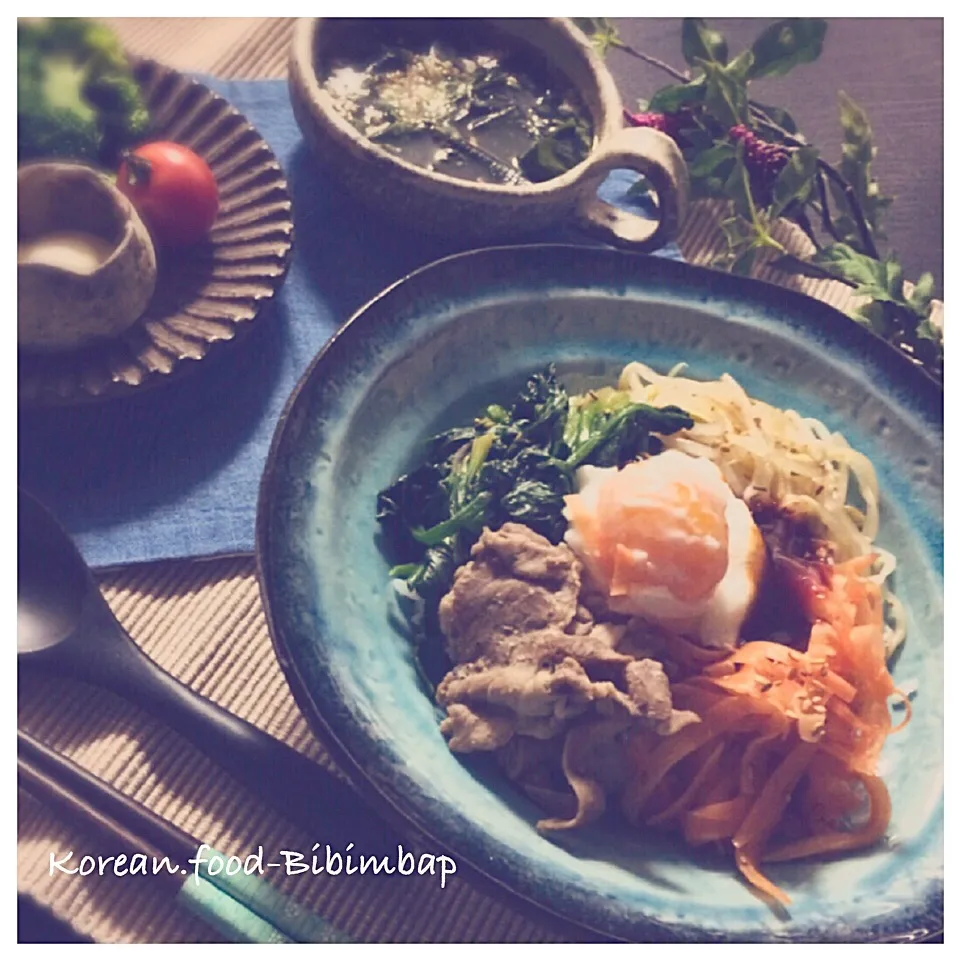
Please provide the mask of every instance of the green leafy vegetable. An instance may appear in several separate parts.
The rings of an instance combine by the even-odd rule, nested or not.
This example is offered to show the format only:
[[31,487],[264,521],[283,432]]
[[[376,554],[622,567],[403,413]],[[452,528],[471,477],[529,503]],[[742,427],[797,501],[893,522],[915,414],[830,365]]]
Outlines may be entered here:
[[648,453],[657,453],[660,449],[659,441],[652,434],[668,435],[693,426],[693,422],[686,412],[674,406],[658,408],[644,404],[630,402],[626,394],[618,391],[608,396],[601,395],[571,410],[564,429],[564,442],[568,452],[566,460],[569,465],[575,467],[588,463],[600,467],[622,466]]
[[121,47],[113,32],[101,24],[78,18],[53,18],[38,22],[18,21],[18,160],[52,157],[67,157],[114,166],[121,151],[145,135],[149,125],[147,109]]
[[436,615],[435,605],[451,584],[454,570],[468,558],[469,552],[484,526],[496,528],[509,521],[521,522],[556,543],[565,535],[564,497],[574,491],[574,472],[580,465],[621,466],[645,454],[660,452],[659,437],[693,426],[693,420],[677,407],[658,408],[630,401],[626,393],[610,389],[572,400],[551,367],[529,378],[510,406],[492,405],[469,427],[458,427],[432,438],[426,445],[423,463],[378,494],[377,516],[386,541],[397,562],[392,574],[405,579],[409,587],[430,603],[428,618]]
[[589,128],[584,122],[571,120],[558,128],[553,134],[540,138],[534,146],[519,158],[520,170],[527,179],[534,182],[542,182],[553,178],[575,167],[585,159],[590,152],[592,144]]

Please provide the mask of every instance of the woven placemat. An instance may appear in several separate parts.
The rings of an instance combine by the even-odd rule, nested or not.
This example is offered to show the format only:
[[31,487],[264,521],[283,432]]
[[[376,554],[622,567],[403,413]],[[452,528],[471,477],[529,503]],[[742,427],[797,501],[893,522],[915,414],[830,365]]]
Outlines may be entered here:
[[[184,683],[336,772],[336,768],[299,713],[274,655],[259,597],[252,557],[155,563],[101,574],[101,587],[119,619],[149,655]],[[266,850],[309,850],[313,842],[247,793],[185,741],[131,705],[79,683],[30,676],[20,679],[17,720],[22,728],[193,835],[227,853],[244,856],[263,845]],[[441,890],[435,877],[281,876],[275,873],[267,878],[362,942],[555,942],[593,939],[548,916],[532,912],[508,894],[458,874]],[[161,893],[149,877],[72,876],[50,871],[50,855],[97,853],[103,844],[62,821],[21,790],[18,808],[18,888],[82,934],[100,942],[176,943],[218,941],[217,934]],[[292,20],[224,18],[181,19],[110,19],[130,51],[186,70],[207,72],[227,78],[274,78],[284,76]],[[716,206],[702,205],[687,220],[679,245],[690,263],[707,263],[722,246]],[[844,310],[850,303],[849,288],[839,283],[788,277],[765,266],[758,275],[805,292]],[[800,253],[806,238],[785,226],[778,228],[781,241]]]

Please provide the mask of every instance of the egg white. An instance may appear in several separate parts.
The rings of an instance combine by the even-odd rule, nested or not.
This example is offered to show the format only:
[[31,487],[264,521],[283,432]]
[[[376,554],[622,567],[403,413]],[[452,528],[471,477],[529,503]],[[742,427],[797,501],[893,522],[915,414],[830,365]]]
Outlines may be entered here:
[[[709,594],[692,602],[679,599],[666,587],[628,585],[626,594],[606,599],[611,611],[652,620],[676,632],[692,636],[705,646],[721,648],[736,646],[742,626],[756,599],[764,570],[766,557],[765,546],[747,505],[733,494],[714,462],[675,451],[667,451],[659,456],[683,458],[682,472],[690,484],[719,493],[725,503],[725,516],[728,528],[727,571]],[[617,472],[616,468],[583,467],[577,474],[578,492],[588,510],[597,511],[602,486]],[[595,583],[601,587],[605,587],[605,577],[575,527],[571,524],[564,539],[583,562]],[[634,555],[641,561],[648,557],[643,551],[633,550]],[[678,530],[677,536],[690,536]]]

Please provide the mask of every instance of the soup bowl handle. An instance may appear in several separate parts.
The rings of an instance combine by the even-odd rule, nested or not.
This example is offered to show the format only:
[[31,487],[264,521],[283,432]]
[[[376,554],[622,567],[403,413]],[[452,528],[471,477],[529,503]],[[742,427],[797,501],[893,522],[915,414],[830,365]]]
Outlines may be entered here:
[[[686,164],[675,142],[665,134],[649,128],[625,128],[603,141],[588,160],[578,183],[579,194],[577,216],[580,226],[593,236],[617,247],[643,252],[659,249],[677,237],[689,198],[689,178]],[[619,169],[634,170],[649,180],[658,198],[658,220],[652,220],[618,208],[600,199],[596,191],[611,171]]]

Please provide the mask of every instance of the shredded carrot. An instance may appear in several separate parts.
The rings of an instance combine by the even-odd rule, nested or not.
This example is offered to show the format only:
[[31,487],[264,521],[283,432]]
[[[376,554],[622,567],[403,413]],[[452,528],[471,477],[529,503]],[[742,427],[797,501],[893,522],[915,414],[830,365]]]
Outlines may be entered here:
[[767,878],[758,868],[753,850],[741,850],[737,853],[736,862],[739,870],[755,889],[786,906],[791,902],[789,896]]
[[889,794],[882,780],[877,777],[863,777],[861,781],[868,794],[870,806],[870,816],[866,824],[858,831],[835,831],[816,835],[784,845],[763,855],[763,862],[782,862],[863,848],[881,839],[889,821],[891,806]]
[[679,762],[706,744],[730,731],[758,726],[767,707],[762,704],[741,699],[728,697],[721,700],[701,715],[701,722],[690,725],[677,733],[664,739],[659,746],[648,755],[646,764],[638,768],[631,782],[625,788],[622,805],[628,820],[635,822],[665,775]]
[[725,743],[721,742],[714,745],[707,753],[706,758],[680,796],[659,813],[646,820],[649,825],[654,825],[669,821],[684,812],[691,805],[704,781],[710,776],[720,759],[725,747]]
[[[875,768],[886,737],[910,722],[910,700],[895,688],[886,665],[883,638],[883,600],[880,586],[867,578],[874,558],[862,557],[833,567],[823,586],[807,598],[807,612],[813,620],[807,650],[800,651],[772,641],[751,641],[723,658],[698,654],[688,641],[682,641],[676,661],[692,672],[673,686],[675,705],[699,713],[701,721],[655,743],[648,741],[630,755],[630,776],[621,801],[631,823],[676,826],[691,846],[720,840],[731,842],[740,874],[760,893],[786,905],[790,898],[762,873],[759,864],[841,853],[869,846],[884,837],[891,814],[890,797]],[[890,696],[900,696],[907,711],[903,721],[893,728],[888,702]],[[870,807],[863,825],[850,830],[848,822],[865,803]],[[789,817],[791,833],[782,832]],[[794,821],[806,835],[797,836]]]
[[912,717],[912,705],[909,696],[898,689],[894,689],[894,695],[900,698],[905,714],[904,719],[898,724],[890,729],[889,733],[896,733],[901,731],[910,721]]
[[758,770],[760,763],[766,753],[772,750],[778,742],[782,740],[789,731],[791,723],[784,717],[780,717],[771,727],[769,731],[757,737],[744,749],[741,762],[740,779],[740,795],[746,798],[751,797],[757,793],[760,776]]
[[739,796],[734,799],[713,803],[687,813],[684,818],[683,831],[686,840],[691,846],[713,841],[731,839],[745,816],[750,802],[746,797]]
[[790,751],[767,780],[733,838],[734,849],[756,848],[764,843],[781,818],[795,787],[813,759],[817,749],[816,745],[800,741]]

